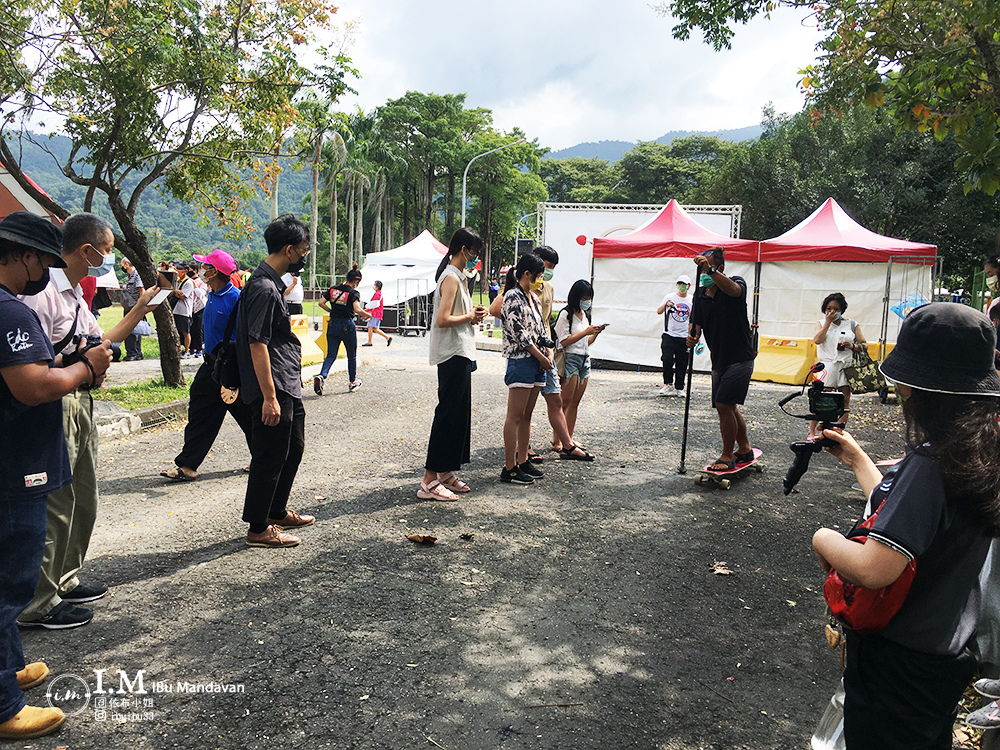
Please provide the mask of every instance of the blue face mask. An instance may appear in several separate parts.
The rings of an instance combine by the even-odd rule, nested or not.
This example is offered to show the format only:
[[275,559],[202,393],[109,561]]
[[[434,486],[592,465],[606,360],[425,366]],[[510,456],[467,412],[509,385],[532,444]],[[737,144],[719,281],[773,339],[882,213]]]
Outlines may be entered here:
[[581,311],[585,312],[591,309],[592,304],[592,300],[581,300],[580,305]]
[[700,274],[699,278],[699,282],[702,288],[708,289],[715,283],[710,274]]
[[114,271],[116,264],[116,259],[114,253],[109,253],[103,256],[102,265],[94,267],[92,266],[88,268],[88,276],[93,277],[100,277],[110,272]]

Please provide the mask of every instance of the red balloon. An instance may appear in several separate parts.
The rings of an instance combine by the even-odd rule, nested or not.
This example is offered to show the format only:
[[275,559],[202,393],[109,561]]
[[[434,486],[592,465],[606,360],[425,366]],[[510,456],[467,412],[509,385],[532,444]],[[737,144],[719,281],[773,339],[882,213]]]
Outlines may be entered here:
[[580,245],[585,245],[587,241],[587,237],[584,235],[580,235],[576,238],[576,242]]

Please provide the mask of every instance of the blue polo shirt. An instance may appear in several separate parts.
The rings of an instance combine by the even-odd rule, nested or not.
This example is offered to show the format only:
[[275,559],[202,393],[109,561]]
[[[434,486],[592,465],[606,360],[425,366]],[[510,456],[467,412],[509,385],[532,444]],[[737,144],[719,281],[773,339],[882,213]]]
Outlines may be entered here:
[[[62,400],[58,398],[50,402],[30,407],[16,400],[0,373],[0,498],[51,493],[71,482],[71,473],[62,421]],[[0,370],[9,366],[46,362],[51,366],[54,356],[52,345],[44,333],[37,314],[5,289],[0,286]]]
[[[209,290],[203,315],[204,335],[204,351],[209,354],[214,353],[215,349],[222,341],[229,318],[240,297],[240,292],[232,283],[229,283],[219,292]],[[231,340],[235,340],[235,324]]]

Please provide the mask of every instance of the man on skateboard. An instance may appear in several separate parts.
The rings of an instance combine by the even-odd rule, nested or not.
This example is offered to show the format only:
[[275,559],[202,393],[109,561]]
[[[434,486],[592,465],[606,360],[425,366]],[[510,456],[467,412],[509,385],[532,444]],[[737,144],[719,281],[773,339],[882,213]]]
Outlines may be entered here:
[[712,405],[718,411],[722,441],[722,450],[718,459],[705,468],[710,471],[727,471],[754,461],[754,453],[749,440],[745,421],[739,409],[747,395],[756,355],[751,338],[747,309],[747,283],[739,276],[728,277],[724,272],[725,262],[722,247],[717,247],[695,257],[694,261],[699,270],[699,285],[693,304],[687,346],[692,347],[698,343],[703,332],[712,357]]

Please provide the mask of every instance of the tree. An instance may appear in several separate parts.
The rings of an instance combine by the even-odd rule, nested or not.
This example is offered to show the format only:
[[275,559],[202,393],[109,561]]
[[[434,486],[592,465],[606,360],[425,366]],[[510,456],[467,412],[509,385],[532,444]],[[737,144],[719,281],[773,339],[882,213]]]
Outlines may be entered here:
[[853,103],[885,108],[900,128],[933,133],[939,140],[952,133],[961,152],[955,165],[966,177],[966,190],[981,189],[992,196],[1000,186],[1000,36],[997,32],[1000,0],[941,0],[932,3],[925,0],[832,0],[818,5],[804,0],[670,0],[656,7],[659,12],[675,16],[680,22],[673,28],[674,37],[685,40],[696,27],[717,50],[730,47],[733,22],[744,23],[779,6],[812,8],[817,23],[826,37],[819,47],[822,53],[818,65],[805,67],[801,86],[813,102],[833,109]]
[[966,286],[969,272],[977,268],[993,248],[995,218],[1000,208],[1000,199],[978,192],[966,195],[954,164],[960,149],[952,136],[940,141],[912,132],[897,132],[886,111],[858,106],[834,115],[811,109],[791,117],[776,118],[772,110],[765,110],[764,132],[758,141],[738,145],[696,192],[696,200],[711,203],[739,203],[743,205],[742,235],[762,239],[781,234],[805,218],[825,199],[833,196],[849,214],[865,226],[880,233],[937,245],[947,273],[955,286]]
[[540,173],[546,184],[550,201],[555,202],[582,203],[599,203],[607,201],[617,180],[611,163],[603,159],[593,158],[574,157],[566,159],[546,159],[541,162]]
[[626,199],[631,202],[664,204],[673,198],[682,203],[690,202],[696,188],[711,171],[721,164],[733,144],[714,137],[692,136],[687,138],[675,139],[670,145],[653,142],[642,142],[625,154],[615,166],[614,172],[620,180]]
[[[160,3],[110,3],[87,0],[53,4],[39,0],[14,0],[0,9],[0,42],[5,52],[0,63],[0,158],[20,184],[53,213],[63,217],[69,212],[38,191],[20,172],[16,141],[30,137],[26,124],[49,121],[73,140],[69,156],[59,160],[61,170],[76,184],[87,187],[84,210],[91,210],[97,192],[104,194],[120,231],[115,244],[133,263],[146,285],[155,284],[155,272],[146,237],[134,220],[145,190],[154,185],[191,204],[237,233],[250,231],[241,209],[259,185],[243,176],[263,171],[261,160],[280,146],[298,114],[292,100],[299,90],[319,78],[298,63],[294,48],[310,39],[315,30],[327,26],[335,9],[323,0],[275,0],[265,5],[225,0],[170,0]],[[167,305],[156,310],[163,374],[168,385],[183,384],[178,354],[178,337]]]
[[[484,239],[484,273],[491,273],[497,257],[505,255],[497,248],[512,247],[518,221],[521,216],[535,209],[536,203],[547,200],[547,191],[540,175],[540,155],[546,151],[538,147],[537,141],[504,149],[478,160],[469,174],[469,198],[471,206],[467,223],[477,228]],[[476,138],[468,148],[469,159],[477,154],[494,149],[524,137],[524,133],[515,128],[510,134],[503,134],[491,131]]]

